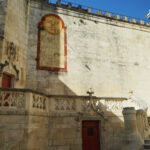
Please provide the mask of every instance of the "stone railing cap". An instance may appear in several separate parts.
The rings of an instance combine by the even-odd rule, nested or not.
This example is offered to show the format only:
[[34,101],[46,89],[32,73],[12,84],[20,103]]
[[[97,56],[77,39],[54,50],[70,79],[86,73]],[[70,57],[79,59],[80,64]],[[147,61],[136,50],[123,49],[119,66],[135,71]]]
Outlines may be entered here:
[[[32,89],[28,89],[14,88],[0,88],[0,93],[2,91],[6,91],[19,92],[23,92],[27,93],[31,92],[32,93],[39,94],[50,97],[69,97],[80,98],[84,98],[89,99],[89,96],[81,95],[59,95],[45,94],[47,93],[37,91]],[[110,100],[116,100],[120,101],[127,100],[127,98],[123,97],[102,97],[92,96],[92,98],[97,99],[104,99],[109,101]]]

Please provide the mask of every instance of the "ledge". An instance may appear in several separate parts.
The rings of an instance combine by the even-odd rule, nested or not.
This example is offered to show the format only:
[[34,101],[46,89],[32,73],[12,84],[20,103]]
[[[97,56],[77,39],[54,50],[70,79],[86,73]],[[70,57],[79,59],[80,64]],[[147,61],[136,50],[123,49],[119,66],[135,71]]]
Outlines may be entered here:
[[128,16],[115,13],[111,12],[109,12],[101,10],[95,8],[91,8],[87,6],[82,6],[78,4],[71,3],[63,0],[59,0],[57,1],[55,0],[56,3],[51,3],[47,0],[32,0],[30,1],[39,2],[44,5],[50,5],[52,6],[61,8],[74,11],[84,14],[93,15],[98,17],[102,17],[107,19],[120,21],[122,22],[126,22],[132,24],[140,25],[148,27],[150,27],[150,22],[147,20],[145,20],[138,18]]
[[[8,91],[17,92],[32,93],[43,95],[49,97],[62,97],[77,98],[85,98],[89,99],[89,96],[81,95],[60,95],[46,94],[47,93],[37,91],[32,89],[28,89],[14,88],[0,88],[0,91]],[[115,102],[117,99],[118,101],[123,100],[127,100],[127,98],[123,97],[102,97],[92,96],[92,98],[98,99],[113,100],[114,98]]]

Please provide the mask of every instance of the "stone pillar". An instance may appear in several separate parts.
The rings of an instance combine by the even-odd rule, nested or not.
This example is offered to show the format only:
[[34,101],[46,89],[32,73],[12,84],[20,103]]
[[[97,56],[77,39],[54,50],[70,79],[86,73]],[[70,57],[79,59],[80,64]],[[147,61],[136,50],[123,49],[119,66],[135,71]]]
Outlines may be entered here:
[[137,127],[139,132],[143,139],[144,139],[144,135],[145,137],[144,132],[146,126],[145,122],[146,124],[145,120],[145,116],[144,118],[145,114],[145,111],[143,110],[137,110],[137,115],[136,113],[137,121]]
[[138,132],[137,126],[136,115],[136,109],[135,111],[134,107],[128,107],[123,109],[124,123],[124,129],[123,144],[124,142],[122,150],[140,150],[142,147],[144,143],[144,142],[141,137],[139,133]]

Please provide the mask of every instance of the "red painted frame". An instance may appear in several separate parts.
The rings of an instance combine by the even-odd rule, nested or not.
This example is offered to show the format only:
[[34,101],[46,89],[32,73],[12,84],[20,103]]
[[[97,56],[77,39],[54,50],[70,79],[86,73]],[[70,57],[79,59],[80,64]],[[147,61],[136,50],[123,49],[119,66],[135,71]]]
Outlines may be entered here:
[[[66,31],[67,29],[62,19],[58,16],[54,14],[48,14],[44,16],[43,16],[41,20],[38,24],[38,36],[37,51],[37,69],[45,70],[56,71],[67,71],[67,31]],[[49,17],[47,16],[54,16],[58,18],[62,23],[63,27],[62,27],[64,30],[64,35],[65,33],[64,38],[64,47],[65,59],[64,66],[66,67],[62,68],[52,67],[44,66],[40,66],[40,33],[41,29],[39,28],[43,25],[43,21],[45,17]]]

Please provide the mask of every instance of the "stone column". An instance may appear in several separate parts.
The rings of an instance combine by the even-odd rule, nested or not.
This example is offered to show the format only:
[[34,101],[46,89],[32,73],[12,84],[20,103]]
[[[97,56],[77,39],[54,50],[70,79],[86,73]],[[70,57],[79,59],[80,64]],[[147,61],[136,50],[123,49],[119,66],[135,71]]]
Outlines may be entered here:
[[123,143],[123,148],[121,149],[126,150],[140,150],[142,147],[144,143],[144,142],[141,137],[139,133],[138,132],[137,126],[136,115],[136,109],[135,111],[134,107],[128,107],[123,109],[124,123],[124,132],[123,141],[124,145]]
[[137,127],[139,132],[142,137],[143,139],[144,137],[144,133],[145,126],[144,122],[145,124],[144,118],[145,120],[144,115],[144,110],[137,110],[136,116],[137,118]]

